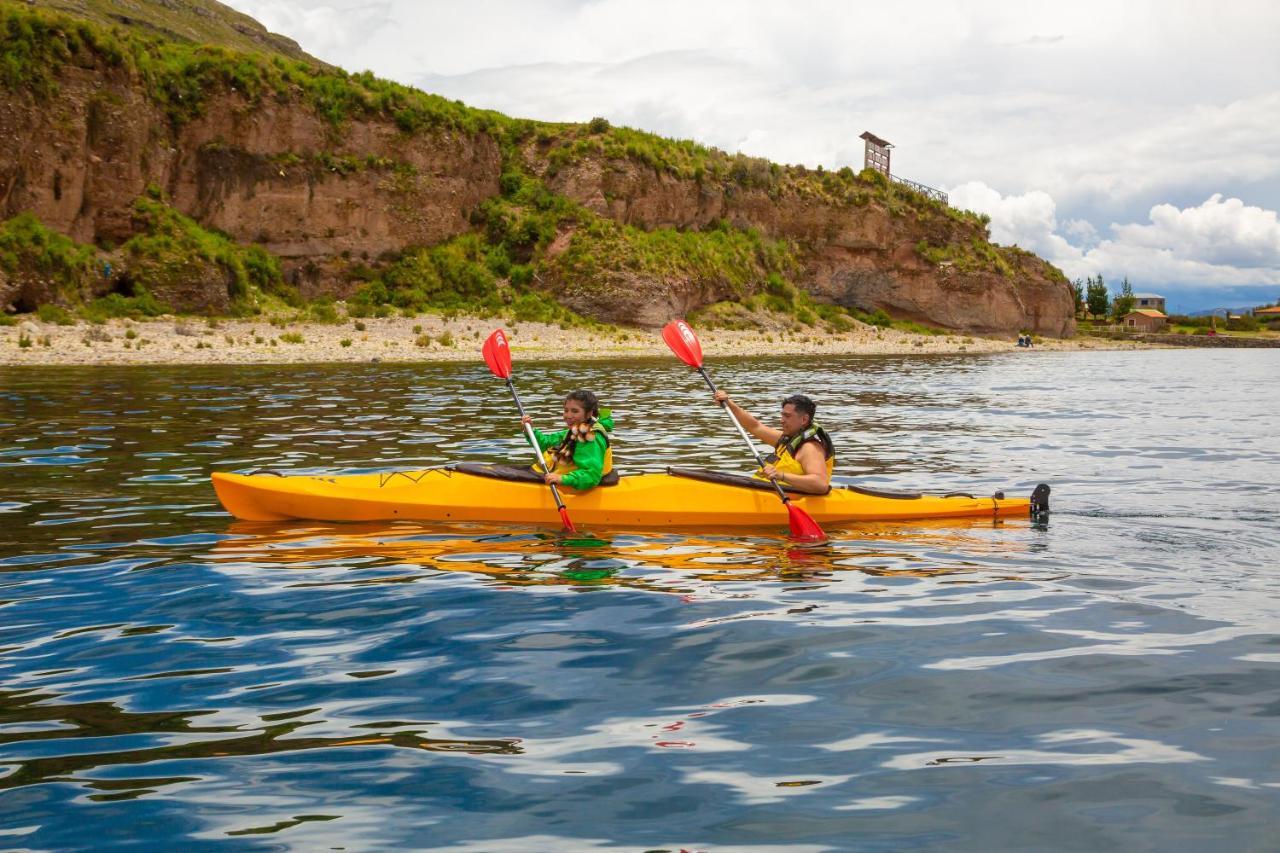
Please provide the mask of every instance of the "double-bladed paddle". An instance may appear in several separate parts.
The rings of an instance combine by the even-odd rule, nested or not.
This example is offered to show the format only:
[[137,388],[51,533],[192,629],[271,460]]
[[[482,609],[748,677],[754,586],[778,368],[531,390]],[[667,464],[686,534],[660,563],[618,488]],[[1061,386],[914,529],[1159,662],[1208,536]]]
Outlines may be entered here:
[[[662,329],[663,340],[679,359],[699,372],[713,393],[717,390],[704,366],[700,343],[693,331],[683,320],[673,320]],[[788,511],[791,537],[804,540],[819,540],[826,539],[825,533],[813,518],[802,509],[794,505],[777,480],[769,480]],[[727,404],[721,404],[762,468],[766,464],[752,440]]]
[[[487,366],[495,376],[505,381],[523,421],[525,412],[512,378],[512,362],[509,345],[504,332],[500,329],[493,332],[483,344],[482,353]],[[571,520],[567,509],[556,485],[552,482],[549,486],[557,507],[565,530],[572,532],[576,530]],[[547,469],[532,428],[528,423],[523,423],[524,430],[537,459],[538,468],[545,474]]]

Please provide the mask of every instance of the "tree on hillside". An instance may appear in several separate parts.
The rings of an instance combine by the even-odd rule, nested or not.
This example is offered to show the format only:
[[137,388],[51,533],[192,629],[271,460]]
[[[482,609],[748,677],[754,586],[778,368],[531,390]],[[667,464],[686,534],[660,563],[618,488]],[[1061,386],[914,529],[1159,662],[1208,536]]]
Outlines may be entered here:
[[1123,279],[1120,291],[1114,298],[1112,304],[1112,315],[1115,320],[1118,321],[1133,310],[1136,303],[1131,285],[1126,277]]
[[1092,316],[1105,316],[1107,312],[1109,301],[1108,291],[1101,274],[1095,277],[1090,276],[1087,283],[1086,298],[1088,313]]
[[1080,313],[1084,309],[1085,303],[1085,291],[1084,284],[1081,279],[1077,278],[1071,285],[1076,313]]

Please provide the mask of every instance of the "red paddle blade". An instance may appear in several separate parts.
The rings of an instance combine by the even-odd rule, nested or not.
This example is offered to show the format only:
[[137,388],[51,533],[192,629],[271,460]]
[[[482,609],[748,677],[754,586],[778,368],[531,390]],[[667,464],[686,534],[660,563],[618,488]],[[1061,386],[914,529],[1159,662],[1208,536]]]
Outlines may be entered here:
[[565,530],[569,532],[576,532],[576,529],[569,516],[567,508],[560,508],[559,513]]
[[482,354],[487,365],[494,375],[505,380],[510,379],[512,370],[512,363],[509,346],[504,332],[500,329],[493,332],[484,343],[482,349]]
[[826,535],[817,522],[802,509],[789,502],[787,506],[789,517],[790,531],[792,538],[800,540],[815,541],[826,540]]
[[672,320],[662,330],[662,338],[675,355],[688,365],[696,369],[702,367],[703,356],[699,340],[686,322],[682,320]]

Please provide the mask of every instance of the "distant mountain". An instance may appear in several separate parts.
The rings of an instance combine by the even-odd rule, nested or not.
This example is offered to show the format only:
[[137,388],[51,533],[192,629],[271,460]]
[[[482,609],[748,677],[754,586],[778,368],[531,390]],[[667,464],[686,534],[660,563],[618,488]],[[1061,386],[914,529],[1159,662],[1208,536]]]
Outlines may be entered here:
[[1206,317],[1211,315],[1224,316],[1228,314],[1235,315],[1242,315],[1250,312],[1261,306],[1255,304],[1247,306],[1225,307],[1221,308],[1200,310],[1188,313],[1187,316],[1196,317]]
[[23,5],[59,11],[110,26],[121,27],[141,36],[156,36],[167,39],[205,45],[214,45],[240,51],[275,54],[320,65],[326,64],[304,52],[294,40],[269,31],[258,21],[215,0],[26,0]]
[[1190,316],[1207,316],[1213,313],[1221,315],[1226,311],[1235,313],[1265,305],[1275,304],[1280,295],[1280,289],[1275,285],[1257,285],[1198,287],[1164,285],[1156,290],[1167,298],[1167,313]]

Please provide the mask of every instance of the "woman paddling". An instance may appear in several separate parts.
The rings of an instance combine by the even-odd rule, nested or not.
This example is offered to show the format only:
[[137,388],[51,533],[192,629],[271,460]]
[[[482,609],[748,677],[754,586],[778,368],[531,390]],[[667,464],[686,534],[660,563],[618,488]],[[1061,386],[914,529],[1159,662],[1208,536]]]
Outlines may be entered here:
[[[577,390],[568,394],[564,400],[563,417],[566,429],[548,433],[533,429],[547,472],[543,478],[546,483],[559,484],[581,491],[589,489],[599,484],[610,485],[617,482],[617,475],[613,470],[610,436],[614,424],[610,410],[600,408],[596,395],[589,391]],[[522,421],[528,425],[532,420],[526,415]]]

